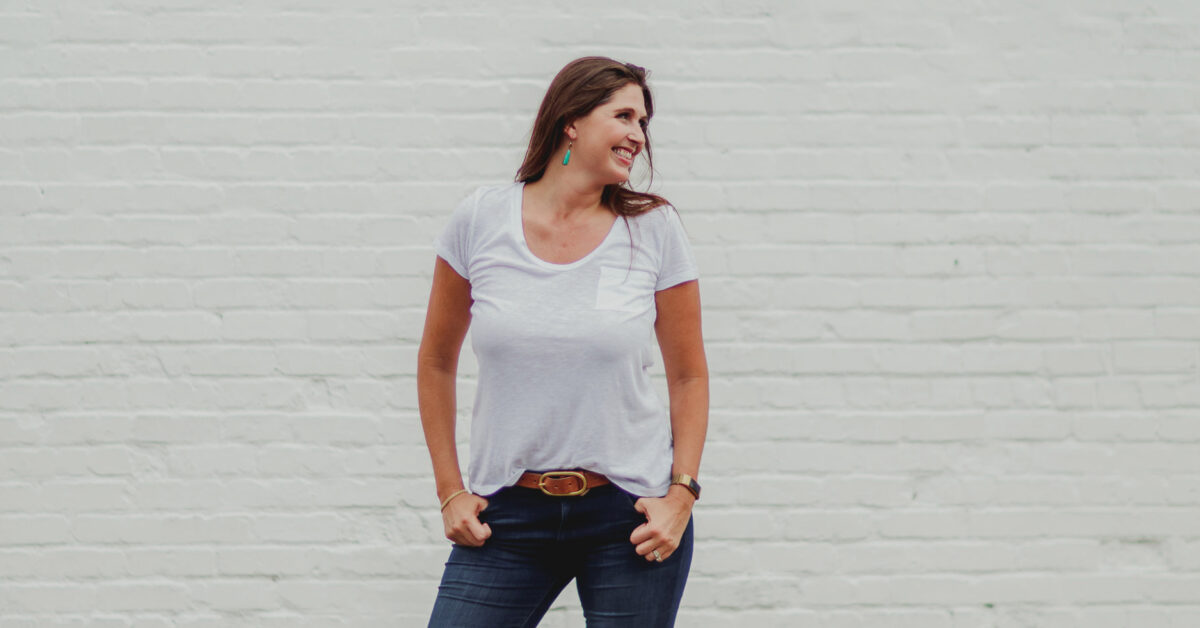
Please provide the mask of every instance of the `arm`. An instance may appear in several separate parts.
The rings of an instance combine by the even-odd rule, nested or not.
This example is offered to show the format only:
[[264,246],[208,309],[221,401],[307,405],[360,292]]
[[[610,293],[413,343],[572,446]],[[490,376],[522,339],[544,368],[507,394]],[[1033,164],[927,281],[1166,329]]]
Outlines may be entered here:
[[[670,417],[674,449],[672,473],[686,473],[698,479],[700,461],[707,430],[709,399],[708,373],[701,328],[701,311],[698,281],[689,281],[656,293],[657,316],[655,328],[666,372],[670,402]],[[637,547],[636,552],[653,561],[652,550],[658,549],[664,560],[676,548],[690,518],[694,497],[684,486],[672,485],[664,498],[642,498],[637,501],[637,509],[647,515],[649,521],[635,530],[630,539]]]
[[[701,327],[700,299],[698,281],[690,281],[656,293],[659,317],[656,321],[656,333],[663,357],[668,386],[674,452],[672,474],[685,473],[698,479],[700,462],[707,429],[709,405],[709,380]],[[669,491],[694,499],[690,491],[679,485],[672,485]]]
[[[438,257],[435,263],[433,282],[422,339],[418,353],[417,386],[419,411],[426,441],[432,460],[439,502],[463,487],[455,440],[456,390],[457,366],[462,345],[470,323],[470,309],[472,302],[469,282],[457,274],[447,262]],[[481,545],[490,533],[490,528],[478,521],[477,515],[486,505],[486,499],[467,493],[454,497],[443,511],[447,538],[464,545]]]

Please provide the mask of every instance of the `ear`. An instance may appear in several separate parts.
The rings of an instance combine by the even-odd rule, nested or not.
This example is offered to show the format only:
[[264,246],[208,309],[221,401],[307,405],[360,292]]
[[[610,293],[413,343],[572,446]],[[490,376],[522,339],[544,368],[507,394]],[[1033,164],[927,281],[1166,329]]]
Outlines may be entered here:
[[578,138],[578,132],[575,126],[574,121],[570,121],[565,125],[564,129],[564,133],[570,141]]

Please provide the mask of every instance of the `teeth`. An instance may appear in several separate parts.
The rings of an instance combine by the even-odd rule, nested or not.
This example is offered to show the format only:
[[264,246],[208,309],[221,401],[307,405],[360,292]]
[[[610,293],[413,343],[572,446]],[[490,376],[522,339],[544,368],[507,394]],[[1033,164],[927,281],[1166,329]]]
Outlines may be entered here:
[[632,152],[626,149],[617,148],[613,151],[628,159],[632,159],[633,156]]

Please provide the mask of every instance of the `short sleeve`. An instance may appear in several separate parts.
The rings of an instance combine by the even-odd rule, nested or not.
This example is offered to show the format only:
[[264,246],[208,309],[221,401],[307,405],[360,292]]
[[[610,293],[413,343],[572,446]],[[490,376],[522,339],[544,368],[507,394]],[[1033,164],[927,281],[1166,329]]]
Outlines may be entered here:
[[672,207],[666,206],[661,209],[665,218],[660,236],[660,266],[655,291],[661,290],[699,277],[698,268],[689,240],[677,211]]
[[451,214],[447,223],[441,232],[434,240],[433,244],[436,254],[448,262],[455,271],[464,278],[469,279],[469,266],[472,236],[477,202],[478,190],[460,201]]

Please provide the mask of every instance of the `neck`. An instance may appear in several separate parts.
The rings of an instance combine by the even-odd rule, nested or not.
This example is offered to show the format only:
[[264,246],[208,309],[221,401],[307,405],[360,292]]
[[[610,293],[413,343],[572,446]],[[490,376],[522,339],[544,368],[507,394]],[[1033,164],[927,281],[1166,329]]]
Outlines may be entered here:
[[585,216],[601,208],[601,199],[604,185],[587,178],[582,171],[567,172],[570,166],[563,167],[560,162],[552,162],[539,180],[526,185],[526,191],[531,193],[538,203],[553,219],[568,220]]

